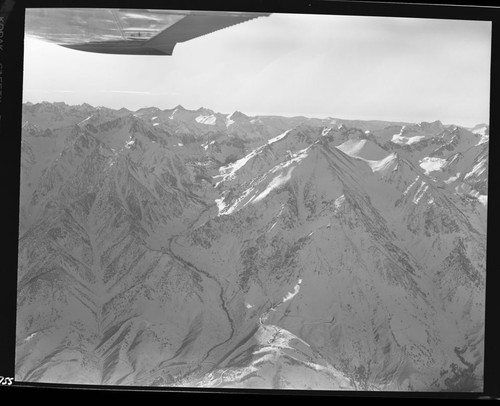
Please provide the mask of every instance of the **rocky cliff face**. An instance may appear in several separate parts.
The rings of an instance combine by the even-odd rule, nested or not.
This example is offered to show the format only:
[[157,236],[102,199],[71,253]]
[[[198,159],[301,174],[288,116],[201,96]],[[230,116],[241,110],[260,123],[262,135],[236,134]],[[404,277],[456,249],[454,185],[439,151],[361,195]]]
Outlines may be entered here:
[[145,109],[133,111],[45,103],[25,106],[22,142],[20,229],[18,283],[17,380],[28,381],[138,385],[364,390],[481,391],[483,362],[488,137],[485,125],[470,130],[437,122],[415,124],[272,117],[249,117],[242,113],[222,114],[206,109]]

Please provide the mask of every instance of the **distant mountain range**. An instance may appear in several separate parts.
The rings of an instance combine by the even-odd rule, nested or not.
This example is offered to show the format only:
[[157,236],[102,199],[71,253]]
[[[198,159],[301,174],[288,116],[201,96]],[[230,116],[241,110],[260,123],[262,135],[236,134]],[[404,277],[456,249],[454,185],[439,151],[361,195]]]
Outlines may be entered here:
[[246,115],[238,111],[226,115],[203,108],[196,110],[146,108],[134,111],[46,102],[24,104],[21,153],[16,381],[125,385],[344,390],[482,391],[483,381],[489,126],[482,123],[470,129],[436,122],[413,123]]

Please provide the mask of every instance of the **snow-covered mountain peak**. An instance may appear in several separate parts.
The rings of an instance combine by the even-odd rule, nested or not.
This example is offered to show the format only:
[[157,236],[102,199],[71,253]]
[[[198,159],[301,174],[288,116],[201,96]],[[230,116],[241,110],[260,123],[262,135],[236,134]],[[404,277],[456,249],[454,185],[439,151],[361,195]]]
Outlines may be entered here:
[[366,139],[350,139],[339,145],[336,147],[341,150],[348,155],[367,160],[378,161],[383,159],[390,155],[387,151],[383,149],[373,142]]
[[489,125],[485,124],[477,124],[477,125],[471,128],[470,131],[477,134],[484,135],[489,135]]
[[369,165],[373,172],[381,172],[381,174],[388,170],[397,158],[397,153],[389,153],[373,142],[366,139],[356,140],[351,139],[336,147],[348,155],[352,157],[360,159]]

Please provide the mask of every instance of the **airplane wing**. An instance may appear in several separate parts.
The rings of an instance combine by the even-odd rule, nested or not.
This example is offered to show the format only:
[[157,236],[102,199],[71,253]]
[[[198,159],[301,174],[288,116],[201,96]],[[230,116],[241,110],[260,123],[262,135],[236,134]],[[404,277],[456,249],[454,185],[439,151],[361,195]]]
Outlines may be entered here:
[[114,9],[55,9],[26,9],[25,31],[26,35],[53,42],[65,47],[82,51],[112,54],[145,55],[172,55],[175,45],[253,19],[270,15],[265,13],[197,11]]

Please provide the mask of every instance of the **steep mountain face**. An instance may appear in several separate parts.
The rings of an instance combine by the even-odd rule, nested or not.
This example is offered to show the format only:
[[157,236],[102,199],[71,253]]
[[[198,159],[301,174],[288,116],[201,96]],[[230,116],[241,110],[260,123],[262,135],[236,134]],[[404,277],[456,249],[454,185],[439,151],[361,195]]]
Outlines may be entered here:
[[25,106],[22,137],[16,380],[25,381],[142,385],[348,390],[480,391],[482,387],[486,266],[486,224],[488,141],[484,125],[472,130],[436,122],[415,124],[276,117],[249,117],[242,113],[222,114],[203,108],[193,112],[179,106],[170,110],[151,108],[132,111],[44,103]]

